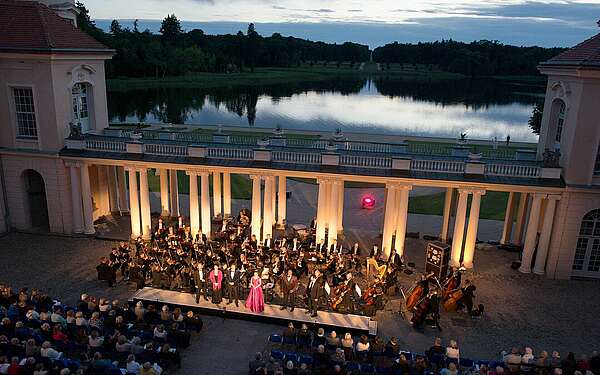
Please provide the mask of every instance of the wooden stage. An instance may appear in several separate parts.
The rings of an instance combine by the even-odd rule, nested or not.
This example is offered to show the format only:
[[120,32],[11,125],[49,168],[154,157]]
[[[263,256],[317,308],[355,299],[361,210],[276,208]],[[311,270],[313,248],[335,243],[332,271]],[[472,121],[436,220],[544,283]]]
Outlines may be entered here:
[[[280,311],[280,305],[265,305],[265,310],[261,313],[254,313],[245,308],[242,300],[237,308],[234,303],[226,305],[228,300],[224,298],[220,306],[215,305],[201,298],[199,304],[195,303],[195,295],[191,293],[181,292],[146,287],[139,290],[131,297],[129,301],[138,301],[192,308],[197,311],[212,315],[218,315],[258,321],[266,321],[286,324],[291,321],[301,323],[306,323],[312,325],[332,327],[341,327],[348,330],[377,335],[377,322],[366,316],[319,311],[317,317],[310,317],[304,308],[296,308],[292,313],[288,309]],[[156,306],[158,310],[161,306]]]

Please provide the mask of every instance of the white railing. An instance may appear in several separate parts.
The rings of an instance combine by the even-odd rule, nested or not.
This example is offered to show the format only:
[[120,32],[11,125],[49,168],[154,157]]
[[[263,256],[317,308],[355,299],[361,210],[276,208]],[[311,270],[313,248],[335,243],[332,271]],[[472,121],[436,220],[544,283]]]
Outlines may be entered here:
[[161,144],[144,144],[144,153],[149,154],[171,156],[187,156],[187,146],[183,145]]
[[233,159],[242,160],[251,160],[255,157],[252,149],[229,148],[225,147],[221,148],[215,147],[211,147],[207,149],[207,157],[210,158]]
[[538,166],[528,165],[502,164],[486,164],[484,173],[487,175],[508,176],[513,177],[521,177],[536,178],[540,176],[540,170]]
[[115,152],[126,152],[126,146],[125,142],[121,141],[112,140],[104,139],[85,139],[86,149],[93,150]]
[[340,155],[339,165],[360,167],[377,168],[391,168],[392,164],[391,158],[385,157],[366,156],[358,155]]
[[281,151],[272,151],[272,160],[278,162],[294,163],[307,164],[321,164],[322,159],[322,155],[318,153],[305,153],[301,152]]
[[382,153],[388,153],[392,152],[392,144],[377,143],[359,142],[354,142],[348,141],[350,142],[344,142],[346,150],[351,151],[371,152]]
[[411,170],[422,171],[438,172],[455,173],[463,173],[465,168],[465,163],[461,161],[455,161],[433,160],[411,160]]
[[212,140],[212,136],[211,134],[207,134],[185,133],[176,133],[175,136],[175,140],[179,141],[192,142],[204,143],[211,142]]

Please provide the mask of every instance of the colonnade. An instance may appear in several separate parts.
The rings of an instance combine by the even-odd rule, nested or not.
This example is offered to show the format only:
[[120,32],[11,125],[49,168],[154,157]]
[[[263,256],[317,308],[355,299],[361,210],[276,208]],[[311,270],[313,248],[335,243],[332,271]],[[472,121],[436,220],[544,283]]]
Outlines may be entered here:
[[[522,244],[523,250],[520,271],[524,273],[544,274],[557,202],[561,199],[559,194],[509,192],[500,244]],[[152,230],[148,181],[148,168],[134,165],[118,166],[97,166],[103,168],[98,174],[108,186],[111,211],[130,212],[132,237],[150,238]],[[439,238],[443,241],[449,240],[451,216],[455,210],[450,265],[455,266],[463,265],[467,268],[472,268],[477,238],[481,200],[486,191],[480,188],[456,188],[448,187],[445,193],[442,226]],[[210,238],[212,217],[231,217],[231,173],[199,168],[185,171],[189,177],[190,227],[193,236],[201,232]],[[252,209],[251,232],[260,241],[272,235],[274,226],[283,227],[286,221],[286,176],[273,174],[252,174]],[[413,185],[393,182],[385,185],[385,208],[381,249],[388,256],[393,248],[398,255],[403,255],[407,224],[409,195]],[[318,189],[316,224],[316,242],[327,241],[330,245],[343,229],[344,183],[342,178],[324,177],[317,179]],[[94,234],[93,215],[94,209],[89,171],[90,164],[82,161],[71,161],[66,164],[70,174],[73,233]],[[180,216],[179,183],[177,170],[158,168],[155,173],[160,179],[160,211],[162,216]],[[211,177],[213,194],[211,199],[209,190]],[[467,216],[469,196],[471,196],[470,208]]]

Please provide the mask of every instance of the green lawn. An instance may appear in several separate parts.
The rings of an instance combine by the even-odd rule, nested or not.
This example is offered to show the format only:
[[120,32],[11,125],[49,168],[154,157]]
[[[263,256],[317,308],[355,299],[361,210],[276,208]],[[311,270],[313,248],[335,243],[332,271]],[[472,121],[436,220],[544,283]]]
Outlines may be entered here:
[[[508,199],[508,193],[504,192],[487,191],[485,195],[482,198],[480,213],[480,218],[484,219],[503,220],[505,215],[505,211]],[[409,212],[411,213],[431,215],[442,215],[443,212],[445,193],[436,194],[412,197],[409,200]],[[470,200],[467,209],[468,211],[470,208]]]
[[450,79],[463,78],[463,75],[439,71],[394,69],[386,70],[361,70],[343,67],[299,67],[297,68],[257,68],[254,73],[249,72],[237,73],[196,73],[183,76],[178,76],[158,78],[152,77],[138,78],[124,77],[114,78],[107,80],[108,89],[112,91],[125,91],[135,89],[162,87],[191,88],[209,88],[243,86],[260,86],[265,85],[317,81],[325,80],[337,77],[352,76],[358,77],[365,76],[390,76],[396,78],[419,79]]
[[[252,189],[252,183],[248,176],[236,174],[231,174],[231,193],[233,199],[251,199]],[[178,190],[180,194],[189,194],[189,177],[182,171],[178,171]],[[154,174],[154,170],[149,170],[148,179],[149,190],[152,192],[160,192],[160,178]],[[212,197],[212,178],[209,178],[210,194]]]

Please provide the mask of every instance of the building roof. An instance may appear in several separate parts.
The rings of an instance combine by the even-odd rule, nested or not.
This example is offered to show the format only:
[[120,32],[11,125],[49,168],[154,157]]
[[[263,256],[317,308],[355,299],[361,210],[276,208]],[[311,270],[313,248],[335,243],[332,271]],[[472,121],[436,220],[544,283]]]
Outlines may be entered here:
[[600,34],[597,34],[547,61],[541,63],[541,66],[576,66],[583,67],[600,68]]
[[43,4],[31,1],[2,0],[0,4],[0,51],[8,51],[38,53],[44,52],[61,53],[98,53],[109,54],[113,51],[83,31],[77,28],[69,21],[61,17],[52,10]]

